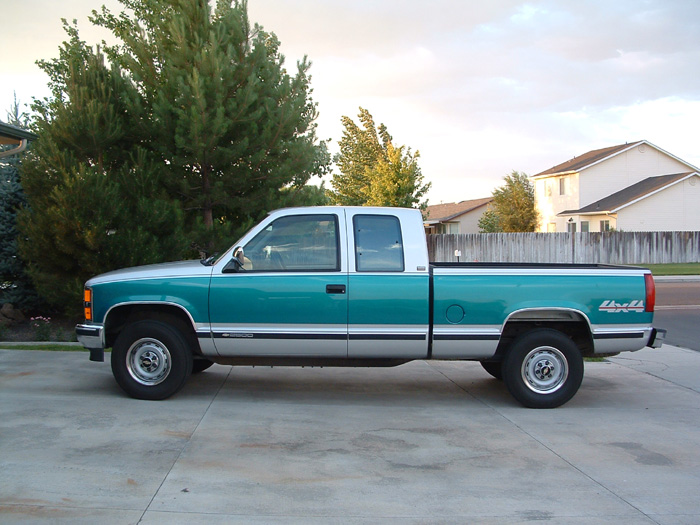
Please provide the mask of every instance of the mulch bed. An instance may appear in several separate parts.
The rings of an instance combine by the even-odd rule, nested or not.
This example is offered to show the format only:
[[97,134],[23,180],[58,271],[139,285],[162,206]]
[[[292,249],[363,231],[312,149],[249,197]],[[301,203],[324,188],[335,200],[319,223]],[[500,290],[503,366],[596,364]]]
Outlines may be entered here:
[[33,342],[43,340],[58,342],[72,342],[77,340],[75,334],[75,326],[81,321],[76,319],[66,318],[50,318],[49,322],[50,326],[48,338],[37,335],[37,330],[32,326],[32,322],[28,320],[18,323],[0,327],[0,341],[9,342]]

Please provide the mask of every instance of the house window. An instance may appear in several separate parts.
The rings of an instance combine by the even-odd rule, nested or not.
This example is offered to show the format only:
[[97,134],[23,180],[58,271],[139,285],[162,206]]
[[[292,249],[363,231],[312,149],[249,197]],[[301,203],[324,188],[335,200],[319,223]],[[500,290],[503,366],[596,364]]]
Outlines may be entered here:
[[572,233],[576,233],[577,229],[577,224],[574,222],[567,222],[567,232]]
[[600,231],[602,232],[606,232],[610,231],[610,221],[608,220],[601,220],[600,223]]
[[561,196],[566,195],[567,189],[567,177],[561,177],[559,180],[559,195]]
[[588,233],[590,230],[589,221],[581,221],[581,232],[584,233]]
[[459,228],[460,230],[459,223],[439,223],[436,228],[436,233],[441,234],[460,234]]
[[551,197],[552,195],[552,181],[548,180],[545,182],[544,189],[545,187],[545,196],[547,197]]
[[547,226],[547,231],[548,233],[552,233],[556,232],[556,223],[554,222],[549,222]]

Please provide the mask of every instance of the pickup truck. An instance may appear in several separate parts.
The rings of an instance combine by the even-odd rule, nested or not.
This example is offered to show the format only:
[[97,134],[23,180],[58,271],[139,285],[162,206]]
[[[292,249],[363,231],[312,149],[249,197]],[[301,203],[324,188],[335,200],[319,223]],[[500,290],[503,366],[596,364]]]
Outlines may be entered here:
[[549,408],[563,405],[575,395],[582,381],[585,356],[607,356],[662,345],[666,330],[652,328],[656,288],[650,271],[643,268],[601,265],[469,263],[429,263],[421,213],[414,209],[359,207],[315,207],[274,210],[219,258],[152,265],[110,272],[88,280],[84,294],[85,322],[76,327],[77,338],[90,352],[91,361],[104,361],[104,350],[111,347],[111,366],[116,381],[127,394],[138,399],[166,399],[181,389],[191,373],[199,373],[215,363],[227,365],[392,367],[414,360],[452,360],[479,361],[487,372],[502,381],[517,401],[530,408]]

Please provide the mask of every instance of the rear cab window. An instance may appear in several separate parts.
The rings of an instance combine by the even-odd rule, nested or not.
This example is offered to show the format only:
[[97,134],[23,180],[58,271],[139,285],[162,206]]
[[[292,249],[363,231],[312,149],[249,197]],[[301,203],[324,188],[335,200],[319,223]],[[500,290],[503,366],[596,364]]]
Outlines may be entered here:
[[400,222],[397,217],[386,215],[355,215],[353,219],[355,260],[356,272],[403,272],[405,268],[404,253]]

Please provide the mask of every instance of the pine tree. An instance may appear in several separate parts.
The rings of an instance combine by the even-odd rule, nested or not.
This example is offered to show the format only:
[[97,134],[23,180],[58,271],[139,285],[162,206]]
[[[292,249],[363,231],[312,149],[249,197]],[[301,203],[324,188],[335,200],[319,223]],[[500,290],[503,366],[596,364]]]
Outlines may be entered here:
[[430,187],[430,183],[423,184],[423,176],[417,162],[419,152],[411,153],[411,149],[404,146],[397,147],[393,145],[392,138],[384,124],[377,127],[372,116],[366,109],[360,108],[359,119],[361,127],[345,115],[341,121],[344,127],[343,137],[339,142],[340,152],[334,159],[340,171],[333,175],[332,184],[333,190],[329,192],[332,202],[336,204],[361,206],[362,205],[408,207],[417,207],[424,211],[427,206],[427,201],[421,201]]
[[19,245],[21,255],[29,264],[28,271],[41,297],[62,310],[78,311],[83,282],[90,276],[120,267],[178,259],[187,243],[182,235],[182,213],[180,204],[171,200],[163,189],[164,170],[162,161],[142,146],[143,137],[133,130],[132,121],[139,116],[128,106],[136,91],[117,66],[108,66],[100,50],[93,51],[80,41],[76,27],[64,24],[71,39],[63,45],[59,59],[44,66],[51,78],[54,95],[51,99],[35,102],[33,127],[39,138],[23,161],[21,176],[29,205],[18,214],[18,225],[22,234]]
[[[310,98],[309,61],[305,58],[298,64],[295,77],[287,73],[276,36],[250,24],[247,15],[247,2],[219,2],[212,14],[208,0],[119,0],[135,13],[133,17],[111,15],[106,9],[92,17],[94,22],[110,30],[123,41],[123,45],[109,48],[106,53],[130,76],[141,96],[140,102],[152,117],[144,121],[153,149],[165,160],[172,174],[169,190],[182,201],[196,243],[209,249],[223,248],[238,231],[263,217],[269,210],[278,207],[307,183],[311,177],[325,175],[330,159],[324,142],[318,143],[315,133],[316,105]],[[294,190],[284,195],[283,188]]]
[[324,174],[330,161],[325,144],[315,137],[316,104],[310,99],[309,61],[301,60],[293,77],[287,73],[276,36],[248,23],[246,2],[218,2],[214,11],[206,0],[119,0],[128,11],[115,16],[105,8],[93,15],[90,21],[111,31],[120,43],[93,48],[80,40],[76,25],[63,24],[70,39],[62,45],[58,59],[39,63],[51,80],[52,98],[34,103],[36,131],[41,137],[24,170],[25,189],[32,208],[19,216],[26,241],[21,244],[22,253],[31,263],[31,274],[41,293],[55,304],[78,304],[82,282],[91,275],[124,266],[169,260],[225,248],[238,234],[278,205],[306,201],[315,191],[303,190],[310,177]]
[[[19,171],[22,154],[7,157],[0,159],[0,304],[10,303],[19,308],[24,310],[36,308],[40,303],[38,296],[32,285],[30,277],[26,274],[24,264],[18,253],[17,239],[18,235],[17,224],[17,211],[26,205],[26,198],[21,184]],[[16,96],[11,110],[7,112],[8,123],[23,128],[27,128],[27,115],[21,111]]]

